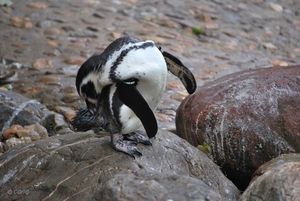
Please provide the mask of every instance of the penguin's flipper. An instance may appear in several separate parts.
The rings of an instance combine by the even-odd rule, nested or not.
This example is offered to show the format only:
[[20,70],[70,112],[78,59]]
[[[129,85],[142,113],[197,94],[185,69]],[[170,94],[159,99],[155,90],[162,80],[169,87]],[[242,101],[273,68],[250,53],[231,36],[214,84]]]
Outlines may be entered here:
[[194,93],[197,87],[196,81],[191,71],[185,66],[183,64],[179,59],[167,52],[163,51],[162,52],[162,53],[166,62],[168,70],[174,75],[178,77],[181,81],[185,87],[189,94],[190,94]]
[[155,136],[157,132],[158,128],[157,123],[155,116],[153,112],[146,101],[136,88],[135,84],[134,84],[122,82],[120,84],[119,82],[117,87],[119,99],[127,106],[132,110],[141,121],[144,127],[149,138],[151,138]]

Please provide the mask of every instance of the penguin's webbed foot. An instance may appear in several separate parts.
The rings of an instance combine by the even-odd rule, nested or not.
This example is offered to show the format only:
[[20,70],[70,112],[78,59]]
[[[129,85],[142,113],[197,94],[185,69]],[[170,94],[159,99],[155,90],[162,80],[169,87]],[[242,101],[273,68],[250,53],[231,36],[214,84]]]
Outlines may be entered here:
[[118,151],[120,151],[127,154],[133,158],[135,159],[135,155],[137,155],[141,156],[142,154],[140,150],[136,146],[138,142],[135,140],[131,140],[131,139],[126,137],[126,135],[118,134],[118,133],[116,134],[112,134],[111,137],[111,142],[113,147]]
[[123,135],[127,140],[134,141],[138,143],[141,143],[147,145],[152,145],[151,141],[150,141],[148,136],[143,134],[139,133],[139,131],[135,131],[137,132],[133,132],[129,134],[123,134]]

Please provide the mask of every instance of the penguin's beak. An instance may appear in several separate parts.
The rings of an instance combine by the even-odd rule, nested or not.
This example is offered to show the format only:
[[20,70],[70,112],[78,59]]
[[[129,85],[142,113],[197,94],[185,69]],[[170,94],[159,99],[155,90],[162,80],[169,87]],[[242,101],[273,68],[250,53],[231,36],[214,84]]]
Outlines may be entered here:
[[89,100],[88,98],[84,101],[86,101],[86,104],[88,109],[92,115],[95,115],[98,109],[98,106],[97,101],[93,100]]

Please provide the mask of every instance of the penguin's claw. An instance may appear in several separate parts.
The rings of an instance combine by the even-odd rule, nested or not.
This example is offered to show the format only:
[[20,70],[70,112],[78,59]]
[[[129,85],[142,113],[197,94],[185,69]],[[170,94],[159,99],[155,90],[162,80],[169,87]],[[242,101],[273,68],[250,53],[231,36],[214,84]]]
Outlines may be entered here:
[[126,137],[121,134],[113,134],[112,137],[112,146],[118,151],[120,151],[127,154],[133,158],[135,159],[135,155],[143,156],[140,150],[136,146],[138,142],[137,141],[127,140],[126,141]]
[[124,136],[126,140],[134,141],[138,143],[141,143],[147,145],[152,145],[151,140],[150,142],[149,137],[136,131],[137,132],[133,132],[129,134],[123,134],[123,136]]

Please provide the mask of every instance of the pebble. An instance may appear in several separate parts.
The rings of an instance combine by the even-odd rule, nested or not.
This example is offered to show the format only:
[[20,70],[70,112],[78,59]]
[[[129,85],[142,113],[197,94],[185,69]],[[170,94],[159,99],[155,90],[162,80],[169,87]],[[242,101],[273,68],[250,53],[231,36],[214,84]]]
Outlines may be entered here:
[[87,58],[93,55],[94,51],[90,50],[81,50],[80,52],[80,56]]
[[264,42],[263,47],[267,49],[272,50],[278,49],[274,44],[270,43],[265,43]]
[[65,60],[65,61],[67,64],[76,65],[82,65],[85,61],[87,59],[85,59],[78,57],[70,57]]
[[53,27],[49,27],[51,28],[48,28],[44,30],[44,34],[55,35],[59,35],[61,31],[60,30],[60,29]]
[[58,49],[51,49],[53,50],[45,51],[42,53],[46,55],[49,56],[60,56],[61,55],[61,51]]
[[277,12],[281,12],[280,13],[283,11],[283,7],[281,5],[273,3],[270,3],[269,5],[271,9],[272,9]]
[[76,93],[68,94],[64,95],[62,99],[63,102],[68,103],[72,103],[73,102],[81,99],[77,92]]
[[6,149],[7,150],[19,144],[32,142],[30,138],[31,137],[25,137],[19,138],[13,137],[5,141]]
[[86,44],[81,42],[73,42],[68,45],[74,47],[80,47],[78,48],[85,47],[86,47]]
[[43,87],[45,86],[40,86],[34,85],[36,86],[28,86],[22,89],[23,92],[26,93],[35,93],[40,91],[45,88]]
[[68,32],[75,31],[75,28],[71,26],[64,26],[60,27],[65,31]]
[[16,41],[11,44],[13,46],[18,47],[22,47],[29,44],[28,43],[26,40],[18,40],[20,41]]
[[38,82],[41,82],[47,84],[57,84],[60,80],[60,78],[56,76],[52,76],[48,75],[47,76],[43,76],[38,79]]
[[47,41],[47,45],[51,46],[52,47],[58,47],[59,46],[57,42],[55,41]]
[[274,66],[289,66],[289,64],[287,62],[278,60],[273,60],[268,62]]
[[33,65],[32,63],[33,68],[38,69],[48,68],[52,68],[52,61],[46,58],[38,58],[40,59],[36,59],[33,63]]
[[52,22],[48,20],[42,20],[44,21],[39,21],[36,23],[36,27],[45,29],[46,28],[50,28],[52,26]]
[[26,17],[18,16],[13,16],[13,18],[12,16],[10,20],[11,22],[11,26],[18,28],[32,28],[33,26],[32,22],[31,22],[30,18]]
[[27,5],[29,8],[44,9],[46,8],[46,4],[45,4],[41,2],[30,2],[32,3],[28,3]]
[[29,52],[31,49],[30,47],[23,47],[19,48],[13,51],[16,53],[24,54]]
[[12,126],[4,130],[2,135],[4,139],[8,139],[16,136],[17,131],[22,129],[23,127],[20,125],[12,125]]
[[62,91],[64,93],[73,93],[77,92],[77,91],[75,86],[67,86],[63,88]]
[[72,119],[75,117],[76,113],[77,112],[72,109],[72,108],[60,106],[56,106],[54,110],[58,113],[64,116],[69,122],[73,120]]

